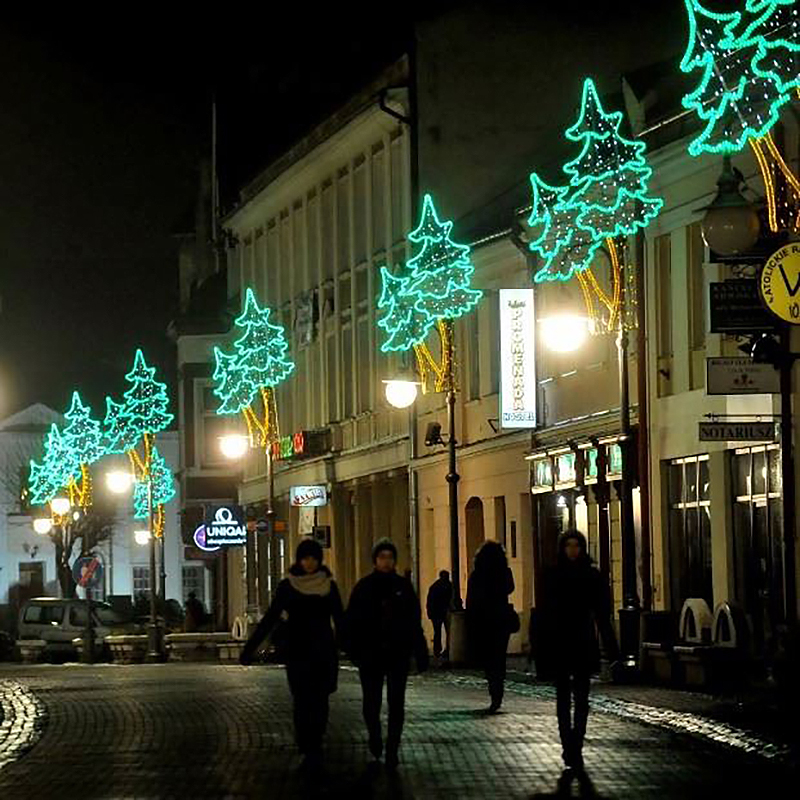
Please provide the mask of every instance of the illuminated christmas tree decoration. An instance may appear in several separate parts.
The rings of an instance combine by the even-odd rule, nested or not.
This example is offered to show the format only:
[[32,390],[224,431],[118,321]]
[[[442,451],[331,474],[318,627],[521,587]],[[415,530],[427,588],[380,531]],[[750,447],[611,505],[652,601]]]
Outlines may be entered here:
[[43,463],[30,462],[29,487],[32,504],[37,505],[47,503],[59,493],[66,492],[73,507],[87,508],[91,503],[91,479],[88,467],[107,453],[100,422],[91,417],[91,409],[83,404],[77,390],[72,396],[70,409],[65,413],[66,425],[62,431],[53,423],[45,440]]
[[797,8],[795,0],[747,0],[745,8],[748,14],[755,17],[735,39],[732,46],[739,48],[755,44],[759,50],[752,62],[753,73],[761,77],[768,78],[775,81],[781,92],[788,95],[800,86],[800,12]]
[[653,173],[645,159],[645,143],[624,139],[619,130],[623,117],[621,112],[606,113],[602,108],[593,80],[585,79],[581,107],[577,121],[566,132],[567,138],[583,145],[577,157],[562,167],[570,181],[561,187],[548,184],[535,173],[531,174],[533,200],[528,225],[532,228],[534,237],[528,246],[544,261],[533,277],[536,283],[557,280],[565,281],[590,268],[598,250],[618,236],[630,235],[647,226],[663,207],[663,200],[648,196],[648,183]]
[[169,402],[166,385],[155,380],[155,368],[148,366],[141,349],[137,349],[132,369],[124,378],[133,385],[124,393],[124,408],[121,413],[125,424],[129,430],[127,437],[137,440],[147,434],[154,434],[166,428],[172,421],[174,417],[167,409]]
[[571,194],[567,203],[578,211],[577,226],[588,231],[595,240],[611,239],[623,235],[631,235],[647,226],[659,213],[663,205],[663,200],[647,196],[647,184],[652,174],[644,155],[646,148],[644,142],[634,142],[623,137],[618,131],[624,117],[621,112],[606,113],[602,107],[593,81],[587,78],[584,83],[581,109],[578,121],[566,131],[567,138],[576,142],[583,142],[583,149],[575,159],[564,165],[563,169],[570,177]]
[[[134,519],[149,519],[151,500],[154,513],[153,524],[155,537],[159,537],[163,532],[163,506],[174,498],[176,494],[174,475],[159,451],[154,447],[151,454],[149,474],[149,479],[137,480],[134,487]],[[147,486],[150,481],[152,485],[152,490]]]
[[[215,346],[214,392],[221,401],[216,413],[225,415],[241,413],[246,421],[251,440],[259,439],[261,445],[266,446],[278,436],[278,421],[274,389],[295,371],[295,364],[287,355],[288,347],[283,326],[269,322],[272,309],[259,307],[252,289],[247,288],[243,312],[235,321],[235,326],[243,330],[243,334],[234,343],[234,353],[228,354]],[[263,413],[260,417],[252,407],[261,397]]]
[[435,319],[425,310],[417,307],[418,295],[407,291],[410,278],[394,277],[385,266],[381,268],[382,291],[378,303],[378,308],[387,310],[384,316],[377,323],[389,334],[389,338],[381,345],[382,352],[404,351],[424,341],[431,329],[435,324]]
[[68,485],[75,478],[80,474],[80,467],[72,460],[69,447],[65,444],[63,437],[57,425],[53,423],[45,439],[44,456],[40,464],[31,459],[28,485],[30,493],[30,501],[32,505],[41,505],[47,503]]
[[798,29],[795,10],[784,0],[748,0],[743,12],[716,13],[705,8],[696,0],[685,0],[689,23],[689,42],[680,65],[684,73],[700,71],[700,81],[694,91],[683,97],[684,108],[693,110],[706,125],[703,130],[689,145],[689,153],[696,156],[704,152],[730,154],[740,151],[750,140],[765,137],[779,118],[781,107],[790,100],[792,90],[799,86],[796,58]]
[[382,289],[377,308],[385,312],[378,323],[389,336],[381,346],[382,352],[407,350],[421,345],[439,319],[453,320],[468,312],[476,306],[482,296],[482,291],[471,288],[471,279],[474,269],[469,254],[469,246],[456,243],[450,237],[453,226],[451,221],[440,222],[431,196],[425,193],[419,224],[406,238],[422,249],[405,264],[407,275],[393,276],[386,267],[381,268]]
[[71,452],[73,461],[79,465],[90,465],[106,454],[101,423],[91,417],[91,409],[83,404],[77,391],[72,396],[71,406],[65,417],[68,423],[65,427],[62,436],[65,447]]

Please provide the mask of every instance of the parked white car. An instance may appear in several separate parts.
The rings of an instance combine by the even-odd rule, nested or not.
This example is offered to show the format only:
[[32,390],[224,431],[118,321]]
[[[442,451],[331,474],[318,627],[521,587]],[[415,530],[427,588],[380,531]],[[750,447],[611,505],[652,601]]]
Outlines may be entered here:
[[[41,597],[26,601],[20,612],[18,631],[19,639],[39,639],[46,642],[45,653],[50,655],[75,653],[74,639],[83,636],[87,622],[87,601],[80,599],[70,599],[47,597]],[[138,626],[126,619],[106,603],[95,602],[93,606],[94,628],[97,647],[102,648],[105,637],[114,633],[127,633],[138,632]]]

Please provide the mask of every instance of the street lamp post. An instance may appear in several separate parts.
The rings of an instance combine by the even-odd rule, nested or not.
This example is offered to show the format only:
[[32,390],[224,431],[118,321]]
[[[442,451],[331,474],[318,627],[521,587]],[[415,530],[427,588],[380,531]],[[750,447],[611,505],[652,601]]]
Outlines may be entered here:
[[[620,644],[624,664],[630,667],[637,665],[638,656],[640,603],[637,584],[636,543],[633,507],[633,464],[629,386],[629,339],[624,320],[625,294],[625,269],[620,265],[619,308],[617,319],[616,341],[618,362],[620,411],[620,449],[622,457],[622,472],[620,493],[623,587],[622,606],[619,610]],[[577,314],[570,310],[565,288],[561,287],[562,295],[556,300],[554,313],[540,320],[543,338],[548,348],[560,352],[573,352],[582,345],[589,333],[589,320],[585,315]]]

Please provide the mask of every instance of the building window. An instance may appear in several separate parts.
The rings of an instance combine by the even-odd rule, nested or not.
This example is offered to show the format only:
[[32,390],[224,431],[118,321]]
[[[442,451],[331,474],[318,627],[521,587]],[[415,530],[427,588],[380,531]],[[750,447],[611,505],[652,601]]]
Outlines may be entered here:
[[466,315],[465,326],[465,343],[468,361],[468,400],[475,400],[480,398],[480,347],[478,311],[476,310]]
[[673,348],[672,321],[672,292],[671,283],[672,279],[671,260],[671,233],[656,237],[654,244],[657,281],[656,282],[657,327],[656,331],[657,345],[658,395],[663,396],[671,393],[671,376]]
[[149,566],[135,566],[132,568],[133,586],[133,594],[135,598],[141,595],[149,597],[151,589],[150,572]]
[[703,388],[705,384],[706,312],[706,302],[707,290],[704,278],[705,247],[701,233],[701,224],[697,222],[687,227],[687,281],[689,308],[690,370],[690,389]]
[[385,217],[386,209],[385,186],[385,163],[383,145],[378,145],[373,149],[372,166],[372,207],[372,211],[373,253],[387,250],[386,233],[386,222]]
[[198,600],[205,605],[205,584],[204,567],[200,566],[183,566],[182,571],[183,602],[184,604],[192,592]]
[[779,445],[736,450],[733,456],[732,474],[734,502],[733,529],[735,597],[751,619],[755,635],[760,645],[768,634],[767,626],[785,619],[783,580],[781,477]]
[[224,417],[216,413],[220,402],[214,393],[213,387],[205,384],[202,388],[201,401],[202,430],[203,440],[203,465],[209,466],[221,463],[224,459],[220,450],[219,440],[227,431],[228,423]]
[[488,309],[489,321],[487,338],[489,347],[489,394],[499,393],[500,377],[500,321],[499,294],[495,292],[487,293],[487,301],[485,305]]
[[670,463],[668,470],[670,574],[673,610],[679,611],[684,601],[689,598],[703,598],[713,608],[709,475],[708,454],[675,460]]

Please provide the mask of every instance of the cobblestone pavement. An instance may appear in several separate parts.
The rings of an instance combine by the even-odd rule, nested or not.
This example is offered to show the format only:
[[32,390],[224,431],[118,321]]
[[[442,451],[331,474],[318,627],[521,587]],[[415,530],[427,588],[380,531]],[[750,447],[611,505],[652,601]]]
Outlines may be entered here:
[[[0,798],[246,798],[255,797],[528,798],[556,796],[562,766],[552,699],[511,691],[502,714],[489,718],[480,713],[488,699],[475,679],[456,684],[437,674],[410,680],[406,733],[397,777],[369,766],[360,714],[360,693],[355,674],[345,670],[332,702],[325,777],[311,779],[300,774],[292,739],[291,706],[283,672],[277,668],[186,665],[125,666],[47,666],[0,668]],[[783,764],[694,736],[612,713],[597,713],[591,717],[586,749],[587,770],[597,795],[608,798],[659,797],[704,797],[713,792],[736,790],[735,797],[757,792],[771,796],[792,777]]]

